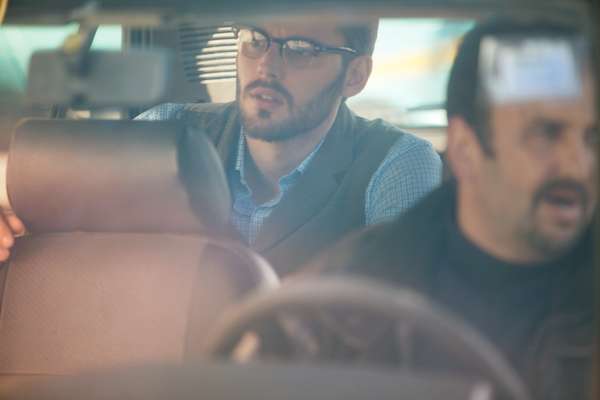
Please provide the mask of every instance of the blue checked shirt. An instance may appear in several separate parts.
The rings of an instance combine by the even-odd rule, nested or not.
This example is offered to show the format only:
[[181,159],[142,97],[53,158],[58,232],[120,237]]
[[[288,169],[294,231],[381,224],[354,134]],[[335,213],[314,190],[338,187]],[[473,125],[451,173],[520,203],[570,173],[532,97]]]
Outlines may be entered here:
[[279,193],[272,199],[260,205],[256,205],[253,199],[251,190],[246,183],[244,166],[246,154],[246,144],[245,135],[241,133],[239,141],[236,160],[234,169],[228,174],[233,196],[233,204],[232,223],[248,242],[250,244],[254,244],[259,231],[265,220],[270,214],[273,209],[279,204],[281,200],[300,178],[318,151],[322,142],[292,171],[279,179]]
[[[403,134],[394,144],[372,177],[365,192],[365,220],[367,225],[383,222],[393,219],[412,206],[441,182],[442,166],[440,158],[429,142],[409,134]],[[246,182],[244,167],[244,158],[246,154],[246,144],[244,135],[240,134],[235,165],[227,173],[233,197],[232,223],[248,242],[252,246],[264,222],[302,175],[320,148],[320,144],[294,170],[279,179],[279,192],[276,197],[262,204],[254,204],[251,191]],[[180,104],[166,103],[155,107],[139,115],[136,119],[153,120],[177,119],[184,105]]]

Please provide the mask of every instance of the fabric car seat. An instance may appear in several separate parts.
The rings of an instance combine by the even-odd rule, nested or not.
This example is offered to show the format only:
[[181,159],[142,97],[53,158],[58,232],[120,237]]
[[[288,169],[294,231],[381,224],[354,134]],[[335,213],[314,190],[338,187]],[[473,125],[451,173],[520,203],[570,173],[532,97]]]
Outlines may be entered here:
[[[230,207],[228,187],[217,153],[201,132],[192,131],[177,122],[28,120],[17,127],[9,153],[7,169],[7,189],[12,208],[28,227],[28,234],[17,239],[9,260],[0,267],[0,380],[16,375],[61,374],[142,364],[179,364],[195,357],[207,332],[224,309],[256,290],[267,289],[278,285],[276,275],[264,260],[243,246],[222,238]],[[203,150],[188,155],[188,147]],[[203,145],[187,146],[195,140]]]

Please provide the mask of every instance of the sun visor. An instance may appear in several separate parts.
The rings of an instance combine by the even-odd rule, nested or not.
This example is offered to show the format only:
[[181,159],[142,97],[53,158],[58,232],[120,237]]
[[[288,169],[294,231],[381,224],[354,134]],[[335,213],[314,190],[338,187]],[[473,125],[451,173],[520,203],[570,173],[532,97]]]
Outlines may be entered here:
[[481,42],[480,48],[479,71],[486,100],[494,104],[515,103],[522,103],[531,101],[555,99],[561,100],[579,97],[582,90],[582,60],[585,46],[582,40],[555,39],[551,38],[514,36],[505,37],[485,37]]

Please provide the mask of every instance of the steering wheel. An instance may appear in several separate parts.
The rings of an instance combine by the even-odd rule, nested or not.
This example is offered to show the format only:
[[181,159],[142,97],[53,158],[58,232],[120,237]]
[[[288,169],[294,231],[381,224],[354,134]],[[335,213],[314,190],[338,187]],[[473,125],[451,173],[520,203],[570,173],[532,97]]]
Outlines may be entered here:
[[336,355],[326,350],[333,344],[342,345],[346,348],[344,354],[357,361],[357,354],[367,355],[385,337],[393,337],[397,354],[393,363],[409,369],[416,369],[416,359],[415,348],[422,347],[425,338],[427,344],[426,348],[440,348],[453,358],[474,367],[478,375],[487,379],[502,397],[517,400],[527,400],[531,398],[520,379],[496,349],[476,331],[413,291],[394,288],[380,283],[349,278],[320,277],[289,282],[278,289],[255,297],[228,311],[219,322],[203,344],[204,354],[212,357],[242,359],[251,353],[251,359],[280,358],[296,361],[318,355],[319,361],[332,361]]

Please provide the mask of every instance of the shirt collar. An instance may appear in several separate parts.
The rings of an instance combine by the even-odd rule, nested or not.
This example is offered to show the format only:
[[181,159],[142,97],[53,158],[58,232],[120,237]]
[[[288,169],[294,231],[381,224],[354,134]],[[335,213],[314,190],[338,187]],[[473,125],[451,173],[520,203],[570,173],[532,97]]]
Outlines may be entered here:
[[[240,181],[247,187],[245,176],[245,161],[246,147],[247,149],[245,134],[242,127],[238,142],[235,169],[240,174]],[[310,163],[317,153],[324,141],[324,137],[319,144],[315,148],[297,167],[279,179],[279,184],[281,184],[292,179],[296,176],[304,173],[308,167]]]

